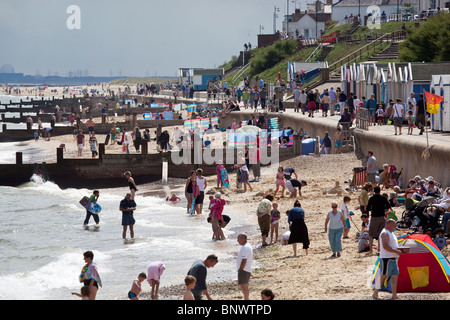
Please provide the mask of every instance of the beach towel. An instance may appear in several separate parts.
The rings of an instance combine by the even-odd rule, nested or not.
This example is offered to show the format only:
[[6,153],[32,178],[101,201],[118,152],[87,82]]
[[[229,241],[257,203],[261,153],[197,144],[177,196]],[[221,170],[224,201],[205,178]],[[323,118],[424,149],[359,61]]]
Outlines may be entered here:
[[152,285],[151,280],[156,280],[154,281],[160,282],[160,278],[163,273],[165,269],[165,265],[161,262],[159,261],[155,261],[150,264],[147,271],[147,281]]

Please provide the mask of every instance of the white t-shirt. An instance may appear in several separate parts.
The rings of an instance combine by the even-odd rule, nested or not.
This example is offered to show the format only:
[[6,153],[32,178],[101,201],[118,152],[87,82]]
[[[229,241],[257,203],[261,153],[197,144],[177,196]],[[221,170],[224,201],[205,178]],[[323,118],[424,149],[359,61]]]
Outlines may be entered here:
[[124,142],[125,144],[129,144],[130,142],[130,136],[128,132],[125,132],[124,137]]
[[403,105],[401,104],[394,104],[393,107],[393,115],[394,119],[396,117],[403,117],[402,112],[403,111],[404,111]]
[[[384,234],[388,234],[389,236],[389,241],[388,243],[391,248],[396,249],[398,248],[398,243],[397,238],[393,233],[386,229],[383,229],[379,236],[381,241],[383,233]],[[380,243],[380,253],[379,257],[382,258],[397,258],[398,254],[391,252],[385,250],[383,245],[384,244]]]
[[205,188],[206,178],[202,177],[204,178],[198,178],[197,176],[197,184],[199,188],[199,191],[204,191]]
[[347,204],[343,203],[342,203],[341,207],[341,211],[344,217],[344,219],[348,219],[349,217],[349,210]]
[[237,258],[236,262],[237,270],[239,270],[241,263],[243,259],[246,259],[246,263],[244,268],[243,270],[247,272],[251,272],[252,268],[252,261],[253,251],[251,245],[247,242],[245,245],[241,246],[240,250],[238,251]]

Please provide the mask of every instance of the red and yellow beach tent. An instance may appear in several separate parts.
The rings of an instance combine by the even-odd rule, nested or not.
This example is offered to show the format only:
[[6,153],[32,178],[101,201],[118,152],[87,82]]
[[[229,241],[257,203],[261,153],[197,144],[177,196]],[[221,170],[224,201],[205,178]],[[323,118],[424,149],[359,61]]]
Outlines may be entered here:
[[[405,247],[410,248],[410,252],[401,255],[398,259],[399,273],[397,291],[399,292],[450,292],[450,264],[447,259],[436,246],[431,238],[425,234],[410,234],[398,238],[399,247]],[[372,285],[374,285],[375,281],[380,275],[380,258],[378,258],[373,272]],[[386,290],[390,291],[389,279],[388,278],[382,290]]]

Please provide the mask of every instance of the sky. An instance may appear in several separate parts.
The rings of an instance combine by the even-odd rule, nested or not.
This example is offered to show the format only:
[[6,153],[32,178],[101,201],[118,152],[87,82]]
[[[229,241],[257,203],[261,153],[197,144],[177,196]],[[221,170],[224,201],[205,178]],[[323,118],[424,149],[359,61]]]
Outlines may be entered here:
[[[269,34],[273,33],[274,9],[279,7],[278,18],[276,22],[277,30],[281,30],[288,4],[290,13],[294,13],[294,8],[306,9],[307,0],[172,0],[168,1],[152,0],[0,0],[0,65],[11,64],[17,73],[66,76],[71,72],[80,72],[84,75],[95,76],[133,76],[137,77],[154,76],[177,76],[178,68],[183,67],[210,68],[218,67],[233,56],[238,56],[244,44],[249,42],[256,48],[258,33]],[[78,6],[79,12],[68,10],[71,5]]]

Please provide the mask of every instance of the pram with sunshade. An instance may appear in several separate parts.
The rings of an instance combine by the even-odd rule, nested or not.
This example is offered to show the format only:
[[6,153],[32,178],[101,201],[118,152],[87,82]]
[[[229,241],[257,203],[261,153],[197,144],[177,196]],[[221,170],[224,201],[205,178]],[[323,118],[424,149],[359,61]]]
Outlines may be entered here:
[[[422,228],[424,230],[430,228],[434,231],[441,227],[440,222],[440,218],[441,212],[437,210],[431,206],[435,199],[434,197],[424,197],[420,201],[410,198],[405,199],[405,210],[402,214],[401,219],[397,223],[397,228],[402,229],[417,229]],[[431,210],[427,209],[431,208]]]

